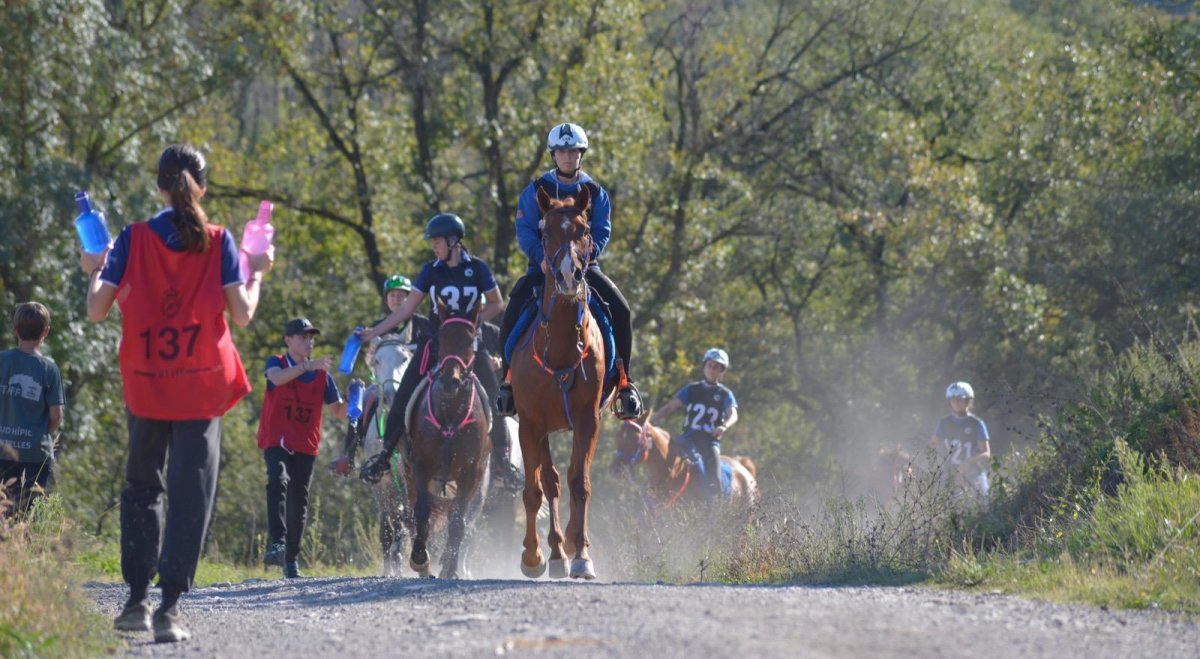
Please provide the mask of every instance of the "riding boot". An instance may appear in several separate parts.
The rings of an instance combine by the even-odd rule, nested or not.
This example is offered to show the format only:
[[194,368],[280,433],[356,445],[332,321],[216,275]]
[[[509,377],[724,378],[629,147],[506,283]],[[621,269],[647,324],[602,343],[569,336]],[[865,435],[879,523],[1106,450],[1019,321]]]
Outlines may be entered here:
[[512,463],[512,440],[506,424],[498,419],[492,431],[492,443],[491,470],[493,475],[504,488],[515,491],[524,487],[524,479],[519,471]]
[[636,386],[629,377],[622,360],[618,359],[617,367],[622,376],[622,381],[619,385],[615,405],[615,412],[620,420],[635,420],[643,414],[643,405],[640,393]]
[[[386,432],[389,436],[385,438],[384,446],[382,450],[366,459],[360,468],[359,475],[363,481],[374,484],[378,482],[391,469],[391,459],[400,441],[406,434],[405,424],[400,414],[396,420],[388,424]],[[393,425],[399,426],[393,431]]]
[[501,417],[510,417],[516,415],[515,402],[511,382],[505,381],[500,384],[494,404],[497,415]]

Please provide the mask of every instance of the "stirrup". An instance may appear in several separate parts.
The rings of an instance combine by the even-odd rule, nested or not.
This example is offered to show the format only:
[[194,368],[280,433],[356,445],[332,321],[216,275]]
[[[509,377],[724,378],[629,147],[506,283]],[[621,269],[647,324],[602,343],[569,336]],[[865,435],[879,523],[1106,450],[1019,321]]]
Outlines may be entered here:
[[379,482],[382,478],[391,468],[390,460],[392,451],[382,451],[367,459],[360,468],[359,473],[360,480],[373,484]]
[[643,405],[640,393],[636,387],[632,382],[627,382],[625,386],[618,391],[615,403],[615,411],[618,418],[622,420],[633,420],[639,418],[643,412]]
[[513,394],[511,384],[506,382],[500,385],[494,404],[496,413],[500,416],[507,417],[513,417],[516,413],[515,402]]

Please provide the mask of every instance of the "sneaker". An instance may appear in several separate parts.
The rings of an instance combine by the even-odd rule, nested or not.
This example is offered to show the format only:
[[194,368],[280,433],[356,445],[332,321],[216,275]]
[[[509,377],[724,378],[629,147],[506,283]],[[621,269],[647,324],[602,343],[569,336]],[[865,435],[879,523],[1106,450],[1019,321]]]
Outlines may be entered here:
[[615,409],[618,418],[622,420],[633,420],[639,418],[642,414],[643,410],[643,406],[640,393],[631,381],[628,386],[618,391]]
[[285,578],[292,579],[302,578],[302,576],[298,568],[298,561],[290,561],[285,564],[283,568],[283,573]]
[[506,417],[510,417],[516,415],[515,403],[511,383],[506,382],[500,385],[496,398],[494,402],[496,412],[499,416]]
[[122,611],[114,620],[114,628],[119,631],[134,632],[151,631],[151,619],[149,603],[145,598],[137,601],[129,600],[124,607]]
[[283,566],[284,561],[286,546],[284,542],[275,542],[268,547],[263,559],[265,565]]
[[190,632],[181,626],[181,616],[177,602],[167,607],[161,607],[154,612],[152,625],[155,643],[181,642],[190,638]]

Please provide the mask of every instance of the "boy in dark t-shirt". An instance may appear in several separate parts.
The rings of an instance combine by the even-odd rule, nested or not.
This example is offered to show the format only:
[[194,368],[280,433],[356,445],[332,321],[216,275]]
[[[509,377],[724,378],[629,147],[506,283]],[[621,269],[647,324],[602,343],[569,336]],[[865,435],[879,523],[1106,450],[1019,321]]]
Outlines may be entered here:
[[27,302],[17,306],[13,319],[13,332],[18,341],[18,347],[0,353],[0,484],[5,495],[0,510],[5,516],[26,512],[38,496],[48,491],[53,483],[54,439],[63,419],[64,397],[60,371],[53,361],[41,355],[40,348],[50,331],[50,311],[39,302]]

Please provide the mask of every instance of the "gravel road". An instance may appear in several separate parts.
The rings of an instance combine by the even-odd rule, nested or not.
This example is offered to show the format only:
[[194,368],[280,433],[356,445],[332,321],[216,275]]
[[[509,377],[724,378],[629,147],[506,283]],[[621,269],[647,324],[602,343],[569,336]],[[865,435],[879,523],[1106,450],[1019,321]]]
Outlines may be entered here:
[[[154,645],[148,633],[126,635],[125,656],[276,657],[485,656],[689,657],[1055,657],[1196,657],[1200,647],[1200,625],[1192,619],[1159,611],[1129,611],[1036,602],[1011,596],[925,590],[920,588],[685,585],[497,580],[463,581],[368,578],[311,578],[291,581],[262,580],[193,590],[183,600],[184,618],[194,638],[180,644]],[[89,588],[104,615],[116,615],[127,592],[122,585],[91,584]]]

